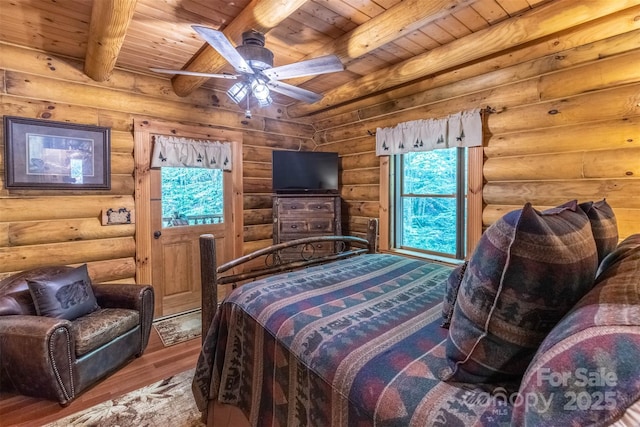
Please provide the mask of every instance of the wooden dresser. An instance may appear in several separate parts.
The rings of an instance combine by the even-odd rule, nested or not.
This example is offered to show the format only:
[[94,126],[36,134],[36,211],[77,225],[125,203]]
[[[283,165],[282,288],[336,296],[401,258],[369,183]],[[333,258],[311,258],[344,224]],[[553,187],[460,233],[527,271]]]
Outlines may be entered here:
[[[311,195],[289,194],[287,195],[274,195],[273,200],[273,240],[274,244],[307,237],[327,235],[341,235],[341,200],[339,195]],[[317,255],[335,252],[334,243],[324,242],[318,242],[311,247],[297,248],[292,248],[281,253],[281,259],[286,260],[299,257],[300,252],[310,255]]]

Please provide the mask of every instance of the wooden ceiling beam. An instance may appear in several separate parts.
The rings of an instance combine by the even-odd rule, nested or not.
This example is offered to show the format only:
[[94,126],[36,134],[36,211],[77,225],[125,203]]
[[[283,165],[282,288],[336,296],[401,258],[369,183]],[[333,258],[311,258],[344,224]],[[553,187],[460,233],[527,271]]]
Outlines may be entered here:
[[[265,33],[276,26],[306,2],[306,0],[253,0],[222,32],[231,40],[237,42],[241,40],[242,33],[250,29]],[[206,43],[188,62],[184,70],[208,73],[219,73],[228,62],[212,47]],[[172,80],[173,89],[178,96],[186,96],[206,82],[210,78],[181,75],[175,75]]]
[[586,2],[579,0],[564,0],[547,4],[528,12],[467,36],[404,61],[342,85],[325,93],[322,99],[314,104],[295,103],[286,108],[290,118],[300,117],[376,93],[467,63],[567,29],[637,5],[637,0],[621,0],[614,2],[606,0],[597,0]]
[[[304,57],[303,60],[331,54],[336,55],[344,65],[386,44],[390,43],[439,19],[449,15],[456,9],[472,4],[478,0],[434,0],[427,2],[423,0],[405,0],[392,7],[383,13],[372,18],[349,32],[317,49]],[[314,75],[302,78],[296,79],[294,83],[298,84],[316,77]]]
[[132,20],[137,0],[102,0],[93,2],[84,69],[85,74],[97,82],[107,80],[114,68],[128,28]]

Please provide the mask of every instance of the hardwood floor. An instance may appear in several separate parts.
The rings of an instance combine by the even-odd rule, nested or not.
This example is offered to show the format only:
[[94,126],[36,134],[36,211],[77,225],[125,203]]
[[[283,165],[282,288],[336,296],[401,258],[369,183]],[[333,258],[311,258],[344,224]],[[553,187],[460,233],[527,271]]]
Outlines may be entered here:
[[139,358],[133,360],[118,371],[99,382],[91,388],[85,391],[75,400],[66,407],[62,407],[56,402],[7,393],[0,393],[0,426],[40,426],[121,395],[176,374],[195,367],[201,344],[201,337],[169,347],[164,347],[156,331],[152,328],[148,346],[143,355]]

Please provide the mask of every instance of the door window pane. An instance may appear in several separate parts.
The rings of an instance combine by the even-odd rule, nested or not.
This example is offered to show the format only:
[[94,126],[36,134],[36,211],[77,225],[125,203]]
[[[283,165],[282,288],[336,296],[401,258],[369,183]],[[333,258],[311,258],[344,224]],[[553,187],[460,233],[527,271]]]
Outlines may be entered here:
[[161,169],[162,183],[162,221],[163,227],[167,227],[223,223],[223,172],[219,169],[165,167]]

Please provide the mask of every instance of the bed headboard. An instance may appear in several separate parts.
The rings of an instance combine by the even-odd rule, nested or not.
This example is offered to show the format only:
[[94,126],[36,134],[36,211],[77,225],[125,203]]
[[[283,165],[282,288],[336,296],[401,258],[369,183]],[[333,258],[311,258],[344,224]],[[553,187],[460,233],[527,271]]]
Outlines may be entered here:
[[[243,256],[219,266],[216,262],[215,235],[209,234],[204,234],[199,237],[200,249],[202,299],[202,341],[204,339],[217,308],[217,286],[230,283],[234,284],[272,274],[299,269],[315,265],[359,255],[365,253],[376,253],[377,247],[378,219],[369,219],[366,238],[350,236],[321,236],[299,239],[272,245]],[[315,254],[313,250],[305,252],[305,248],[312,248],[315,242],[333,242],[336,252],[329,254]],[[300,247],[300,258],[283,261],[279,255],[280,251],[294,247]],[[263,259],[264,266],[255,269],[255,260]],[[253,268],[247,269],[248,262],[252,262]]]

